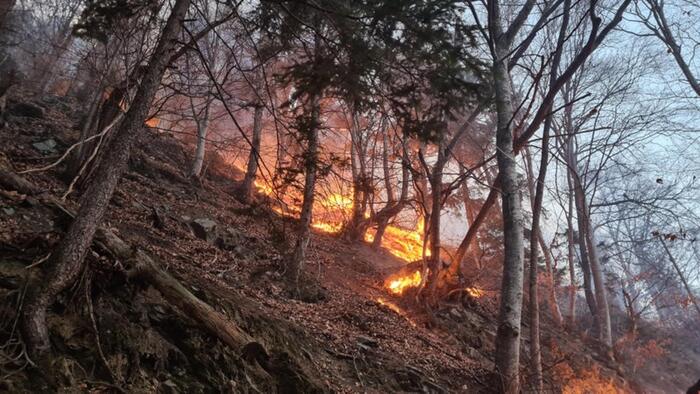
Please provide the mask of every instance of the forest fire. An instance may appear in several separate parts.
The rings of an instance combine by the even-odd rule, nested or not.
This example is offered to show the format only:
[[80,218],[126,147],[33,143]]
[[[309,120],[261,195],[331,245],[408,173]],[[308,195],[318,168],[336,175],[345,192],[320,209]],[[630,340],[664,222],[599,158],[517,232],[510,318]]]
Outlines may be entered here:
[[[318,201],[314,208],[314,213],[311,226],[316,230],[332,234],[337,234],[342,230],[352,210],[353,202],[351,197],[340,193],[332,193]],[[389,225],[386,229],[382,241],[382,246],[393,255],[407,262],[413,262],[421,259],[423,254],[422,229],[422,220],[418,220],[418,228],[412,230],[393,225]],[[276,204],[271,208],[278,214],[289,217],[297,217],[300,211],[299,207],[290,202],[280,200],[280,204]],[[258,180],[254,183],[259,193],[272,197],[276,195],[274,186],[270,185],[267,181]],[[370,244],[374,239],[376,229],[369,229],[365,235],[365,241]],[[425,255],[430,257],[430,251],[426,249]],[[283,195],[280,199],[284,199]]]
[[[421,260],[424,252],[426,258],[431,255],[429,249],[423,250],[423,220],[418,220],[417,228],[412,230],[393,225],[389,225],[386,229],[382,241],[382,246],[393,255],[408,263]],[[314,214],[311,226],[319,231],[331,234],[337,234],[342,230],[352,210],[353,202],[351,197],[338,193],[332,193],[318,201],[314,208]],[[420,286],[422,282],[422,274],[419,270],[412,273],[400,276],[393,276],[386,280],[384,286],[391,294],[402,296],[407,289]],[[273,206],[273,210],[278,214],[289,217],[298,217],[300,210],[298,206],[283,201]],[[275,188],[266,182],[258,180],[255,184],[259,192],[268,196],[275,195]],[[484,296],[483,290],[472,287],[463,289],[472,297],[477,298]],[[365,242],[372,243],[376,233],[376,229],[369,229],[365,235]]]

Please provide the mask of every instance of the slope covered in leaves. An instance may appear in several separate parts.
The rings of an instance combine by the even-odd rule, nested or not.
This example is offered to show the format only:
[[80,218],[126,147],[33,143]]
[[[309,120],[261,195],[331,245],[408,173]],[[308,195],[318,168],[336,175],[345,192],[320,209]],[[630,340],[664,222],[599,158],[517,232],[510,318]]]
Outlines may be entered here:
[[[94,244],[80,283],[56,301],[49,318],[53,353],[48,369],[36,369],[26,357],[15,321],[21,309],[27,281],[49,274],[47,257],[71,219],[45,201],[48,194],[60,199],[71,181],[62,179],[62,165],[21,175],[45,191],[39,196],[27,196],[4,185],[0,190],[0,292],[2,296],[0,340],[3,344],[0,389],[15,392],[33,392],[59,388],[73,391],[174,392],[491,392],[497,386],[491,376],[496,304],[492,297],[452,299],[428,316],[414,304],[415,293],[407,292],[399,299],[384,288],[384,278],[406,264],[389,253],[370,249],[367,245],[350,243],[323,233],[313,234],[306,272],[319,282],[315,293],[306,300],[289,299],[282,282],[283,259],[294,241],[294,220],[277,216],[262,199],[256,207],[240,204],[235,198],[238,173],[212,154],[207,174],[199,184],[185,178],[191,148],[168,134],[144,128],[138,150],[132,156],[128,173],[121,181],[104,224],[132,247],[146,251],[192,293],[228,318],[267,350],[261,354],[254,349],[231,349],[203,330],[192,317],[177,309],[145,281],[129,276],[131,261],[121,261],[98,243]],[[34,103],[44,109],[41,116],[12,116],[0,136],[0,168],[19,173],[54,162],[77,138],[78,105],[58,97]],[[545,324],[543,336],[547,383],[557,391],[587,386],[628,391],[630,387],[619,373],[605,366],[594,348]],[[66,197],[65,206],[76,209],[79,189]]]

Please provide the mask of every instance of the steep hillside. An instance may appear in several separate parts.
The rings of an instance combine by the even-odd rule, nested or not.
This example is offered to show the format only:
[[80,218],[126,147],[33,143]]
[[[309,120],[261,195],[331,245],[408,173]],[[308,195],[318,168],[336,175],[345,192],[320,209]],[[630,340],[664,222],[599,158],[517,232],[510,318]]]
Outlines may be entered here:
[[[7,126],[0,133],[0,167],[4,174],[17,174],[39,190],[31,193],[5,176],[0,183],[0,287],[2,297],[0,390],[14,392],[76,391],[111,392],[497,392],[497,380],[492,376],[495,329],[495,293],[448,299],[431,317],[415,303],[411,290],[397,297],[384,288],[385,278],[407,263],[386,252],[373,250],[368,245],[348,243],[330,234],[314,233],[305,272],[320,283],[315,295],[304,301],[289,298],[281,280],[282,260],[293,242],[294,220],[277,216],[260,196],[259,205],[245,206],[235,199],[237,171],[214,159],[200,184],[184,177],[192,149],[168,134],[145,128],[137,152],[133,153],[128,174],[122,179],[103,227],[128,244],[129,249],[143,251],[181,284],[192,297],[206,304],[251,339],[242,349],[224,343],[194,315],[146,277],[132,273],[138,258],[124,259],[104,242],[95,242],[80,283],[57,299],[49,317],[53,354],[48,364],[34,365],[26,356],[16,323],[28,283],[50,273],[48,255],[64,231],[80,194],[80,188],[61,200],[71,181],[62,179],[63,162],[42,171],[21,172],[52,164],[77,138],[78,104],[53,97],[29,105],[41,109],[28,114],[19,103],[12,104]],[[554,391],[589,392],[633,389],[618,371],[609,368],[593,346],[554,327],[545,318],[543,340],[546,383]]]

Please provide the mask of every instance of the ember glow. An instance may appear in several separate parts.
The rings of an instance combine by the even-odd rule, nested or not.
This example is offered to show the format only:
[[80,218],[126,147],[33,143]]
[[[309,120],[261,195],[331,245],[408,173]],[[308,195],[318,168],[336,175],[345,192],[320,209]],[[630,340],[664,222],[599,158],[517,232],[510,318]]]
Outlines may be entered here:
[[484,291],[478,288],[472,287],[468,288],[463,289],[472,297],[475,298],[479,298],[483,296],[484,295]]

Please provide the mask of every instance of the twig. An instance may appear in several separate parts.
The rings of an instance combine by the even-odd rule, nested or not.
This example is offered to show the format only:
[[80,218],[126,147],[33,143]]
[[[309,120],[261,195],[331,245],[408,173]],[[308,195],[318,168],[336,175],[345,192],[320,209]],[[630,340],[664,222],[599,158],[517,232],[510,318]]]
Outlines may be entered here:
[[73,179],[65,193],[62,195],[61,200],[65,201],[67,197],[73,190],[75,185],[79,179],[85,171],[89,165],[96,156],[102,144],[103,140],[103,136],[100,136],[99,140],[96,146],[88,159],[84,162],[79,171]]
[[59,159],[52,163],[43,167],[28,169],[17,173],[19,174],[25,174],[35,172],[45,171],[56,166],[65,160],[71,151],[77,147],[93,139],[104,136],[108,132],[121,120],[124,114],[123,112],[119,112],[121,113],[108,125],[98,134],[92,136],[87,138],[83,141],[78,142],[70,146]]
[[48,253],[47,255],[29,265],[24,268],[28,270],[37,266],[48,260],[51,255],[51,253]]

